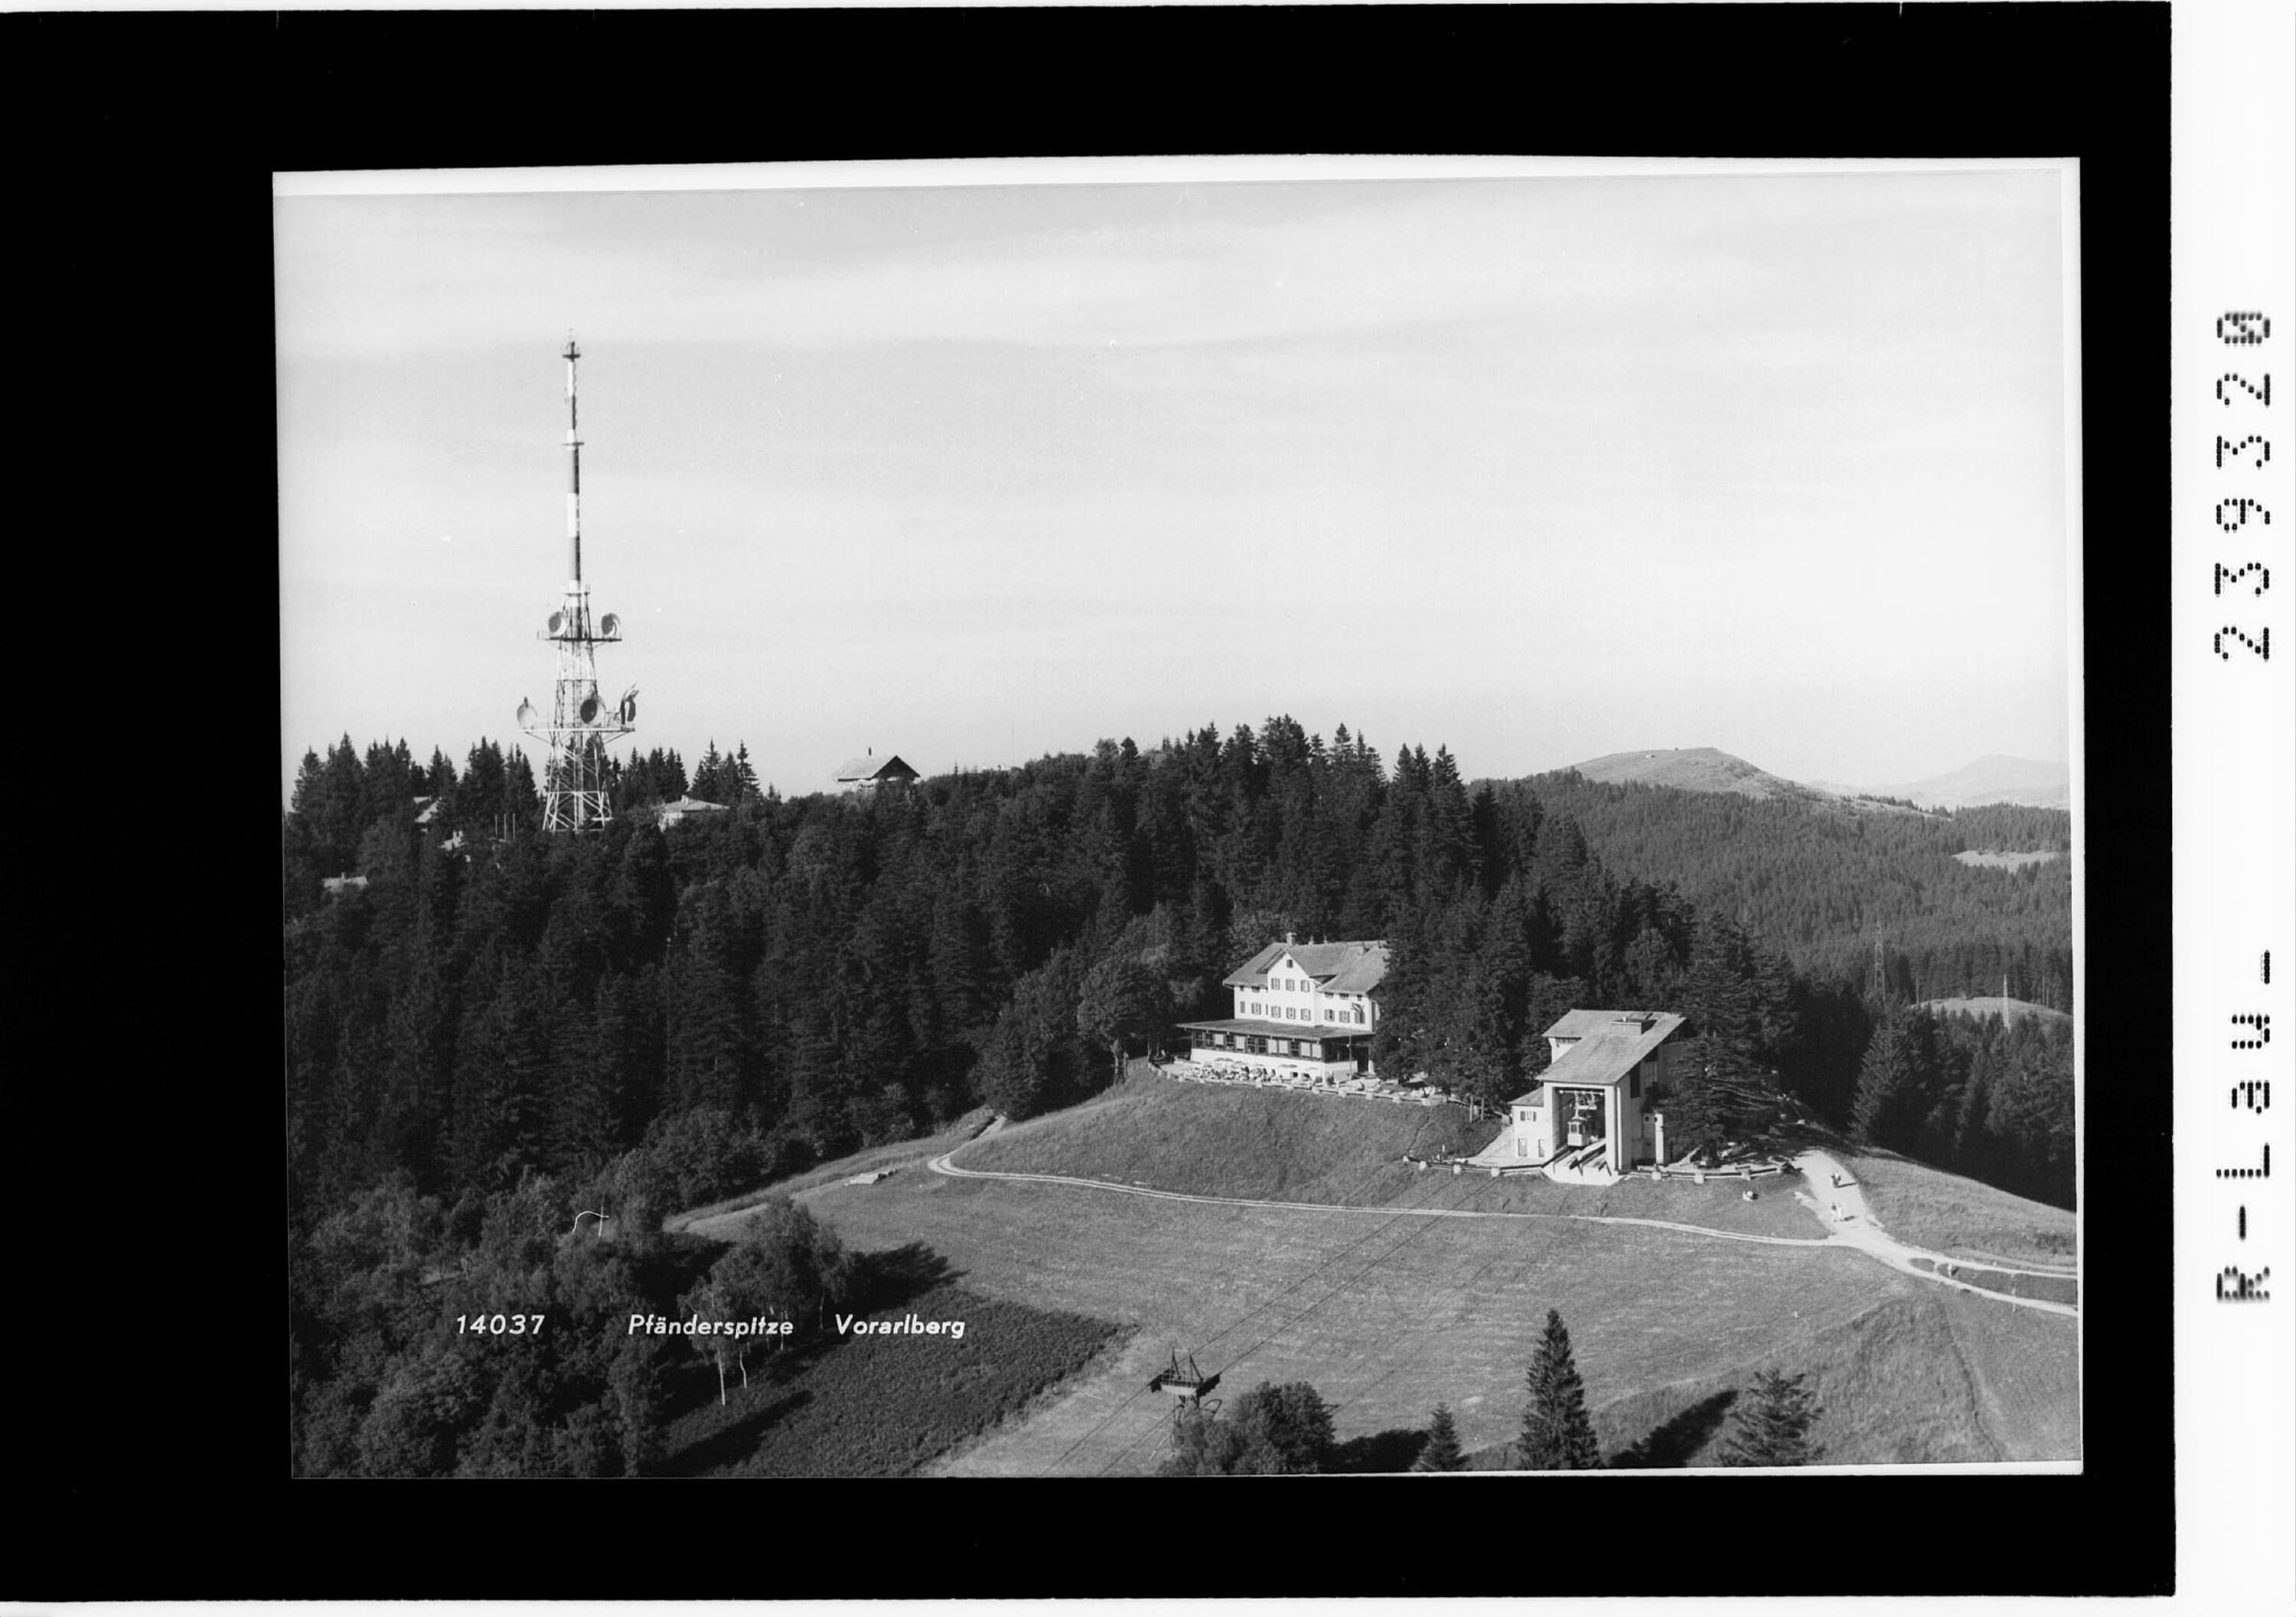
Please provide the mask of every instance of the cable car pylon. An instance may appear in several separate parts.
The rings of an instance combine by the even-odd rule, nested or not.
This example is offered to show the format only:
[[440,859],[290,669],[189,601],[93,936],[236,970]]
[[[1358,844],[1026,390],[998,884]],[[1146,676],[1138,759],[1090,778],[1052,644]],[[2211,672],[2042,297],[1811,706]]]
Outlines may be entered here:
[[1176,1346],[1168,1367],[1150,1380],[1147,1389],[1150,1392],[1170,1391],[1175,1397],[1173,1417],[1176,1424],[1191,1408],[1216,1414],[1222,1401],[1216,1399],[1206,1404],[1207,1396],[1218,1385],[1221,1378],[1217,1373],[1207,1376],[1201,1372],[1192,1353],[1183,1358]]

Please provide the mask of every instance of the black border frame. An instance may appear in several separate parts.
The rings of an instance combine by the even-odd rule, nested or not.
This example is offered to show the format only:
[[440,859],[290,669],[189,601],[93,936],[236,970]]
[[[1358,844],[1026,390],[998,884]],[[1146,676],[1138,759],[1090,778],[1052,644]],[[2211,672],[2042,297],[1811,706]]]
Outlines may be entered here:
[[[274,406],[269,232],[273,170],[940,157],[1383,152],[1811,157],[2072,157],[2080,160],[2087,791],[2085,1472],[2079,1477],[1619,1478],[1627,1523],[1670,1551],[1505,1582],[1493,1551],[1538,1514],[1505,1479],[1456,1485],[1435,1520],[1398,1513],[1398,1482],[1245,1483],[1249,1497],[1195,1498],[1200,1541],[1165,1538],[1175,1501],[1135,1482],[1072,1491],[1046,1482],[864,1495],[865,1482],[586,1499],[526,1486],[294,1483],[279,1399],[278,1095],[266,1078],[278,1012],[252,963],[276,957],[266,869],[277,849],[265,792],[165,845],[184,959],[242,961],[179,990],[197,1035],[243,1049],[226,1083],[150,1083],[150,1161],[104,1166],[164,1180],[201,1158],[201,1227],[135,1271],[144,1309],[167,1320],[165,1347],[97,1397],[53,1341],[19,1331],[12,1386],[46,1419],[30,1461],[42,1487],[0,1580],[2,1597],[757,1597],[1794,1594],[2161,1594],[2175,1583],[2168,1128],[2100,1104],[2132,1049],[2161,1056],[2169,959],[2168,534],[2169,7],[2137,4],[1177,8],[664,12],[46,14],[0,17],[26,93],[1,112],[32,169],[34,324],[59,350],[49,405],[63,431],[122,432],[158,348],[178,382],[195,362],[200,398],[135,448],[145,478],[201,488],[202,519],[231,535],[214,581],[216,621],[243,621],[275,578],[275,476],[261,447]],[[133,1211],[90,1226],[27,1287],[60,1309],[84,1291],[91,1248],[152,1252],[152,1227]],[[94,1088],[11,1098],[28,1130],[91,1141],[114,1130],[119,1096]],[[237,653],[245,685],[265,690],[260,628]],[[2112,1527],[2079,1539],[2041,1531],[2067,1517]]]

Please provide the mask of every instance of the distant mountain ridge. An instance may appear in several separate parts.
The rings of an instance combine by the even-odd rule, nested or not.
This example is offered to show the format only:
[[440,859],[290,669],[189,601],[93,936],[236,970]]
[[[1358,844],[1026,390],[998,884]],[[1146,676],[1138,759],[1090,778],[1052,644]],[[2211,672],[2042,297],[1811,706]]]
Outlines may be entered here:
[[1611,754],[1573,766],[1576,772],[1590,782],[1609,784],[1639,784],[1693,792],[1728,793],[1759,800],[1792,800],[1852,814],[1908,812],[1902,802],[1883,802],[1874,794],[1850,788],[1798,782],[1772,774],[1742,759],[1710,747],[1635,751]]
[[1991,803],[2069,809],[2070,777],[2063,765],[2006,755],[1988,755],[1950,773],[1912,783],[1867,788],[1786,779],[1714,747],[1636,750],[1611,754],[1572,766],[1587,780],[1602,784],[1636,784],[1688,791],[1732,793],[1759,800],[1790,799],[1866,808],[1887,808],[1880,800],[1907,800],[1925,809],[1949,809]]
[[1826,799],[1835,794],[1768,773],[1742,759],[1710,747],[1621,751],[1573,766],[1585,779],[1600,784],[1637,784],[1701,792],[1731,792],[1759,800],[1777,798]]
[[2065,765],[2006,755],[1987,755],[1951,773],[1909,784],[1876,788],[1879,794],[1906,798],[1926,808],[1951,808],[1988,803],[2062,808],[2070,808],[2070,777]]

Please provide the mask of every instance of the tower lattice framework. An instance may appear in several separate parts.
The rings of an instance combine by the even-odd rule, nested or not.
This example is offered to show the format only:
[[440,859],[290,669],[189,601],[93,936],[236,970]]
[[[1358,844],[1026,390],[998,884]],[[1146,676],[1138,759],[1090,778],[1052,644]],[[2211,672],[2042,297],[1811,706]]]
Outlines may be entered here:
[[581,356],[571,336],[564,350],[569,411],[567,520],[570,568],[561,610],[553,613],[541,637],[557,644],[556,677],[549,724],[542,726],[531,702],[522,702],[517,717],[524,732],[545,745],[543,792],[545,831],[577,830],[607,822],[612,816],[606,773],[608,744],[635,732],[636,685],[610,705],[599,694],[594,648],[620,641],[619,619],[611,612],[594,622],[582,570],[577,363]]

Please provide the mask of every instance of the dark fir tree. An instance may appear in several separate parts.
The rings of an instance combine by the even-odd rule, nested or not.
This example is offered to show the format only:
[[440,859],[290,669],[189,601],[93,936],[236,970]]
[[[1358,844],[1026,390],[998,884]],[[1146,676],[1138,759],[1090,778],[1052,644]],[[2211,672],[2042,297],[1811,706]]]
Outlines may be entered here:
[[1732,1466],[1797,1466],[1814,1463],[1824,1449],[1810,1440],[1810,1431],[1822,1411],[1804,1385],[1808,1373],[1787,1376],[1778,1371],[1758,1372],[1753,1386],[1739,1398],[1733,1413],[1733,1430],[1721,1447],[1723,1464]]
[[1414,1472],[1452,1472],[1462,1469],[1464,1461],[1453,1416],[1447,1405],[1439,1402],[1434,1410],[1426,1442],[1412,1466]]
[[1940,1069],[1934,1023],[1926,1011],[1900,1007],[1878,1026],[1861,1063],[1852,1119],[1854,1133],[1862,1145],[1912,1151],[1931,1110],[1942,1102]]
[[1557,1310],[1551,1309],[1527,1376],[1529,1398],[1518,1447],[1518,1468],[1529,1470],[1569,1470],[1601,1468],[1600,1452],[1586,1405],[1583,1383],[1575,1364],[1570,1337]]
[[751,765],[744,742],[739,743],[731,767],[734,788],[734,801],[737,803],[753,803],[764,800],[761,784]]

